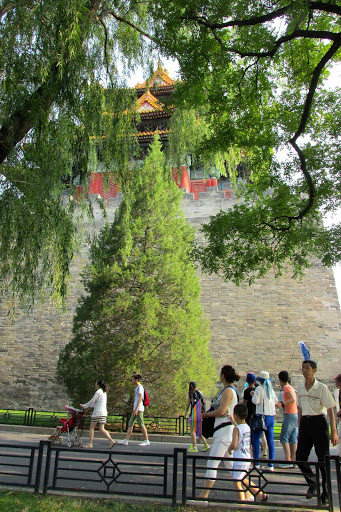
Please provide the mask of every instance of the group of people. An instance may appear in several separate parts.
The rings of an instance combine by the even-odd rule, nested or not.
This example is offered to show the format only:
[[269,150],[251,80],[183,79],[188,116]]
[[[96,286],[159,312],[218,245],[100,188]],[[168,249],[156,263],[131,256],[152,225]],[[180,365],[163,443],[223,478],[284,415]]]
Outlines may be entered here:
[[[256,459],[255,465],[259,466],[260,441],[263,433],[263,428],[253,428],[260,416],[264,424],[264,428],[270,460],[263,470],[274,471],[273,462],[275,456],[274,435],[275,415],[281,407],[284,413],[280,439],[282,444],[286,461],[281,467],[292,467],[297,464],[304,476],[308,485],[306,496],[308,499],[317,495],[317,484],[316,477],[307,461],[313,446],[319,462],[324,462],[324,457],[329,454],[329,441],[334,447],[339,443],[334,410],[336,406],[335,401],[327,386],[316,379],[317,364],[311,360],[304,360],[301,367],[304,381],[296,390],[291,386],[288,372],[282,370],[278,375],[281,391],[279,399],[274,392],[269,374],[265,371],[260,372],[258,377],[250,372],[246,379],[247,385],[242,398],[243,402],[239,403],[238,394],[233,384],[241,379],[232,366],[226,365],[221,369],[220,378],[224,389],[212,404],[210,410],[202,413],[202,419],[209,417],[215,418],[213,440],[210,456],[223,458],[225,466],[231,469],[238,498],[242,501],[253,501],[256,495],[262,501],[268,501],[268,495],[258,490],[251,480],[245,478],[250,466],[250,461],[231,461],[231,456],[235,459]],[[215,459],[208,459],[204,487],[197,498],[206,500],[215,482],[220,461]],[[335,377],[337,405],[337,416],[339,422],[341,417],[341,373]],[[326,485],[326,474],[323,466],[321,466],[322,486],[321,501],[324,505],[328,499]],[[191,452],[195,446],[192,434]],[[203,439],[205,450],[208,442]],[[325,417],[329,417],[329,426]]]
[[[111,449],[116,443],[111,437],[105,426],[107,419],[107,384],[102,380],[97,380],[95,387],[96,391],[91,400],[85,404],[79,404],[84,409],[93,408],[90,422],[89,443],[83,446],[86,448],[93,448],[94,431],[97,424],[99,429],[99,430],[109,441],[109,449]],[[141,383],[141,375],[137,374],[133,374],[132,381],[135,386],[133,412],[129,420],[127,432],[125,437],[123,440],[117,441],[117,444],[127,445],[135,424],[136,422],[141,430],[145,440],[140,443],[141,446],[146,446],[150,444],[148,437],[148,433],[144,423],[144,389]]]
[[[202,409],[201,419],[214,418],[213,442],[211,448],[205,438],[201,436],[205,451],[210,449],[210,457],[207,462],[204,486],[198,498],[206,500],[217,478],[217,469],[222,458],[226,467],[232,470],[233,479],[238,498],[242,501],[254,501],[256,496],[263,502],[268,500],[268,495],[257,488],[246,475],[249,469],[251,456],[256,460],[255,465],[259,465],[260,442],[263,429],[253,428],[253,424],[260,416],[264,422],[264,429],[268,447],[269,461],[264,470],[273,471],[273,461],[275,456],[274,435],[275,417],[278,409],[283,408],[284,414],[280,439],[283,447],[286,463],[281,466],[292,467],[296,461],[308,484],[307,499],[316,496],[318,483],[312,470],[307,461],[313,446],[320,463],[329,452],[329,441],[334,447],[339,443],[334,411],[336,403],[327,386],[316,379],[317,364],[311,360],[304,360],[301,367],[304,381],[296,390],[291,386],[288,372],[282,370],[278,375],[281,391],[279,400],[273,389],[271,380],[268,372],[262,370],[257,378],[251,371],[246,378],[247,387],[244,391],[241,404],[234,384],[241,379],[232,365],[226,365],[221,368],[220,377],[223,389],[213,401],[209,410]],[[85,447],[92,448],[95,427],[98,423],[100,432],[109,440],[109,449],[116,444],[105,427],[107,416],[107,385],[102,379],[96,382],[96,392],[90,401],[80,406],[85,409],[93,408],[90,425],[89,442]],[[150,444],[143,417],[144,409],[144,389],[141,383],[141,375],[135,374],[132,378],[135,388],[133,411],[128,424],[128,428],[125,438],[116,442],[127,446],[135,423],[138,423],[145,440],[139,445],[146,446]],[[195,404],[199,401],[204,405],[204,399],[195,382],[190,382],[185,417],[190,409],[191,413]],[[341,419],[341,373],[335,377],[338,421]],[[325,504],[328,499],[326,484],[326,474],[322,465],[321,469],[322,483],[321,503]],[[195,428],[191,423],[191,441],[190,452],[197,452]],[[325,417],[329,417],[329,427]],[[245,459],[245,461],[231,459]]]

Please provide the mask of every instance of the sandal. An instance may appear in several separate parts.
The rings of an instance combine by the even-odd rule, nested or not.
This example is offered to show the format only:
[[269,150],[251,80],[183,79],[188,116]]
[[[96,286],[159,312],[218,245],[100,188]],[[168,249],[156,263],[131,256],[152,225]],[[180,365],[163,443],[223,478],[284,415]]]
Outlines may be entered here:
[[269,495],[265,493],[263,493],[263,496],[261,500],[259,501],[263,502],[267,502],[269,499]]
[[109,449],[112,449],[116,443],[114,440],[112,440],[109,445]]
[[91,449],[94,447],[92,445],[86,444],[82,446],[84,447],[83,448],[87,449]]

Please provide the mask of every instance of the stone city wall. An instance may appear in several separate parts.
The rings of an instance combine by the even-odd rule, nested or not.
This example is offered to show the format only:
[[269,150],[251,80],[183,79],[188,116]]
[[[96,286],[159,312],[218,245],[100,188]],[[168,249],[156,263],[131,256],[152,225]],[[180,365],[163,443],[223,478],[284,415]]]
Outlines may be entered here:
[[[233,364],[244,379],[246,372],[266,370],[275,378],[280,370],[287,369],[292,376],[294,386],[301,379],[300,368],[302,358],[298,344],[299,339],[304,341],[309,348],[312,358],[318,362],[318,378],[332,385],[332,377],[341,371],[341,314],[332,270],[323,268],[317,261],[312,266],[301,281],[293,281],[289,275],[276,280],[269,274],[250,287],[246,285],[238,286],[224,282],[217,276],[199,274],[202,290],[201,298],[205,316],[209,319],[211,334],[211,351],[217,363],[217,370],[224,364]],[[55,380],[55,370],[60,350],[71,339],[73,315],[79,298],[83,291],[80,279],[80,273],[86,261],[86,245],[81,253],[75,258],[71,273],[72,277],[66,312],[58,311],[49,300],[35,306],[29,315],[19,309],[13,325],[7,314],[9,303],[4,299],[0,304],[0,360],[1,364],[0,383],[0,409],[33,407],[42,410],[60,410],[69,401],[65,391]],[[192,194],[184,194],[182,205],[189,222],[198,227],[221,209],[226,210],[237,202],[232,193],[228,199],[224,191],[213,189],[200,194],[199,200],[194,200]],[[109,220],[112,219],[120,200],[119,196],[111,200],[108,208]],[[95,208],[97,230],[103,222],[99,209]],[[244,380],[239,387],[241,391]],[[89,223],[87,230],[92,229]]]

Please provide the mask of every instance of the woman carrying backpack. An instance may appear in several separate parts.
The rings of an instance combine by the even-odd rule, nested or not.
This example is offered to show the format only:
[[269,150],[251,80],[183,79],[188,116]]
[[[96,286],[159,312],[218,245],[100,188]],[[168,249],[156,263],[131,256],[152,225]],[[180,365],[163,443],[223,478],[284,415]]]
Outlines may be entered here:
[[[195,426],[192,420],[192,415],[193,409],[199,400],[201,401],[201,412],[204,413],[205,411],[205,404],[204,399],[202,393],[196,388],[196,384],[193,380],[189,384],[189,388],[186,407],[185,418],[190,407],[190,413],[188,419],[188,423],[190,424],[191,432],[191,439],[192,443],[188,451],[191,452],[198,452],[196,444],[196,439]],[[206,451],[210,449],[210,447],[207,442],[207,441],[202,434],[199,441],[202,441],[204,445],[203,451]]]

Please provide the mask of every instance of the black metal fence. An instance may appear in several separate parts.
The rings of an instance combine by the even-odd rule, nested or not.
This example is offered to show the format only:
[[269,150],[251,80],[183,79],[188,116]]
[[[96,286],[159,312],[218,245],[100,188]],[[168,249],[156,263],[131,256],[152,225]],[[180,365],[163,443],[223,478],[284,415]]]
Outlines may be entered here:
[[[156,453],[151,448],[142,452],[128,450],[122,447],[111,450],[101,450],[78,448],[65,448],[53,445],[48,441],[41,441],[39,446],[7,444],[0,444],[0,485],[8,487],[29,488],[37,493],[60,492],[69,492],[89,495],[94,494],[110,494],[123,496],[152,498],[158,501],[164,500],[174,505],[180,503],[185,504],[192,500],[197,501],[199,493],[205,488],[207,464],[208,459],[223,462],[217,470],[217,476],[208,499],[210,503],[238,503],[230,467],[224,467],[231,463],[231,459],[212,457],[208,455],[188,453],[185,448],[175,448],[171,453]],[[262,502],[262,506],[295,508],[324,509],[332,511],[341,508],[341,492],[340,457],[329,456],[324,463],[310,462],[311,466],[316,475],[317,483],[321,480],[321,467],[326,469],[329,505],[322,505],[320,491],[308,504],[306,497],[307,485],[299,469],[278,469],[276,460],[274,472],[270,472],[256,464],[270,462],[264,459],[260,461],[250,460],[251,464],[244,481],[256,500],[247,504],[252,506],[260,503],[263,492],[269,494],[269,502]]]
[[[59,423],[60,418],[64,418],[67,413],[58,411],[37,411],[31,408],[25,411],[18,411],[9,409],[5,410],[0,410],[0,424],[34,426],[55,428]],[[146,416],[144,418],[146,428],[148,432],[152,434],[175,435],[189,435],[190,431],[190,427],[185,417],[181,415],[177,417],[168,417]],[[108,416],[106,428],[113,432],[126,432],[128,427],[128,422],[130,417],[130,413],[125,413],[121,414],[112,414]],[[275,424],[275,439],[279,439],[281,423]],[[90,415],[85,416],[85,429],[90,425]],[[137,431],[137,426],[135,426],[134,431]]]
[[[54,428],[59,424],[59,420],[67,415],[65,412],[55,411],[37,411],[31,408],[25,411],[20,411],[8,409],[6,410],[0,410],[0,424],[17,425],[48,427]],[[172,417],[167,417],[145,416],[145,426],[150,433],[184,435],[190,432],[189,426],[184,416]],[[123,432],[127,431],[130,414],[122,413],[124,414],[112,414],[107,417],[107,428],[112,431],[117,432]],[[89,426],[90,422],[90,415],[85,416],[85,427]]]
[[37,475],[39,472],[38,468],[41,467],[41,460],[39,463],[40,447],[31,445],[19,446],[16,444],[0,444],[0,483],[3,485],[16,486],[14,487],[36,488],[36,483]]
[[[278,464],[282,461],[271,461],[267,459],[249,459],[250,467],[243,475],[243,482],[246,491],[253,496],[254,501],[247,503],[252,506],[257,503],[263,506],[282,507],[308,508],[306,496],[308,486],[298,466],[286,469],[279,468]],[[317,495],[309,503],[309,509],[320,508],[325,508],[333,511],[337,503],[341,511],[341,499],[340,458],[335,456],[328,456],[324,463],[308,461],[315,475],[317,486]],[[195,456],[185,453],[184,458],[184,470],[186,474],[186,493],[183,489],[182,504],[195,499],[205,489],[205,474],[207,470],[207,460],[222,462],[221,457],[201,456]],[[236,491],[233,485],[233,477],[231,469],[233,460],[245,463],[247,459],[225,459],[226,466],[220,465],[217,469],[217,474],[213,488],[213,497],[211,492],[209,496],[210,501],[221,503],[236,503]],[[326,470],[326,484],[328,496],[328,503],[324,506],[321,497],[321,467]],[[274,471],[269,471],[266,465],[270,462],[274,462]],[[269,502],[261,500],[263,492],[269,496]]]

